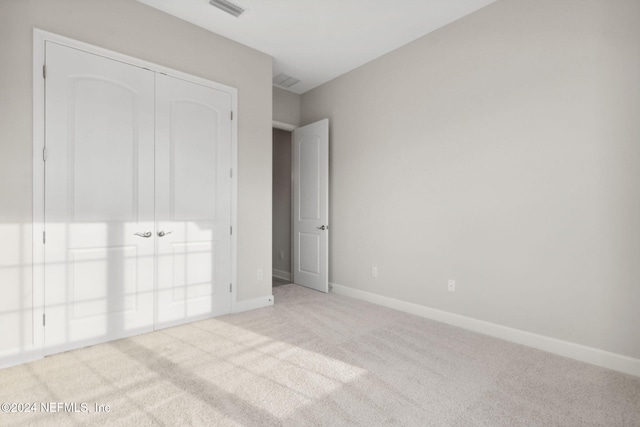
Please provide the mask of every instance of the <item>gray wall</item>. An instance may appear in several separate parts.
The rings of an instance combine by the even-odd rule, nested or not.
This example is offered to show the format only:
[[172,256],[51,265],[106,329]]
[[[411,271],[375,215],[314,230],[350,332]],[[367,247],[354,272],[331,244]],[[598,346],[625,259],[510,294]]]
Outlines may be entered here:
[[272,269],[278,271],[291,274],[291,169],[292,133],[288,131],[273,129],[273,201],[272,260]]
[[[331,215],[330,282],[636,358],[640,357],[640,125],[640,2],[629,0],[502,0],[324,85],[302,96],[302,124],[328,117],[331,121]],[[447,292],[447,279],[457,280],[457,293]],[[371,278],[371,265],[378,266],[378,278]]]
[[301,104],[301,96],[273,86],[273,120],[291,125],[300,126]]
[[[32,32],[34,27],[63,35],[238,88],[238,276],[237,293],[239,301],[271,295],[271,188],[272,58],[268,56],[131,0],[0,0],[0,57],[2,74],[0,81],[0,279],[2,294],[0,301],[0,324],[2,328],[1,349],[29,346],[31,338],[32,279],[31,274],[32,164]],[[265,279],[257,281],[256,269],[264,269]]]

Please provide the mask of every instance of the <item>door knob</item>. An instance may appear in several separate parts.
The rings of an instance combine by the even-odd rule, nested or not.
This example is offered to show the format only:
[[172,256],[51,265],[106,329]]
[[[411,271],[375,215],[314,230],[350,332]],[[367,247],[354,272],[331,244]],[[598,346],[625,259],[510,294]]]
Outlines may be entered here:
[[327,226],[323,225],[319,227],[316,227],[317,229],[324,230],[328,228]]
[[151,237],[152,233],[151,231],[146,231],[143,233],[137,232],[133,234],[142,237],[147,238]]
[[162,230],[161,230],[156,234],[160,237],[162,237],[168,234],[170,234],[173,232],[171,231],[165,232]]

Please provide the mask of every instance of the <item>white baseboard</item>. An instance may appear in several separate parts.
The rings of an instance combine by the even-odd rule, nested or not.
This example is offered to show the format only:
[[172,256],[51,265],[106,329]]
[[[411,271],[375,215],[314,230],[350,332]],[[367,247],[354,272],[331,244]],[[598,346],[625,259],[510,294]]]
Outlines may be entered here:
[[595,365],[640,377],[640,359],[630,357],[566,341],[532,333],[456,314],[363,291],[332,283],[332,288],[335,293],[358,299],[444,323],[498,338]]
[[281,279],[291,281],[291,273],[285,271],[274,269],[272,271],[272,276]]
[[231,313],[238,313],[251,310],[260,308],[270,306],[274,304],[274,299],[273,295],[268,295],[268,296],[246,300],[241,301],[237,301],[233,303]]

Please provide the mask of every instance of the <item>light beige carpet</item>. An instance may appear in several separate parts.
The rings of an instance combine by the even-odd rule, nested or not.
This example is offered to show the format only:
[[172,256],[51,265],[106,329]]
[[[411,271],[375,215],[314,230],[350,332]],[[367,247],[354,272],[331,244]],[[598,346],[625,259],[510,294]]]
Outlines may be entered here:
[[[334,294],[324,295],[292,284],[274,288],[276,306],[186,325],[48,357],[32,363],[0,370],[0,402],[75,403],[81,412],[83,402],[89,412],[27,413],[0,413],[0,425],[147,425],[344,426],[348,425],[483,426],[640,426],[640,379]],[[95,404],[110,406],[110,412],[95,413]]]

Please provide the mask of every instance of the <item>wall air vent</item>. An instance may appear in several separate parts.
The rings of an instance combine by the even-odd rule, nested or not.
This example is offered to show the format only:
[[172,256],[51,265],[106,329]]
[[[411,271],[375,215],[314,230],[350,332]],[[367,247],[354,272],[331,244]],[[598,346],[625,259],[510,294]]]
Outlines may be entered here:
[[300,82],[300,80],[287,75],[283,73],[281,73],[274,77],[272,81],[274,85],[279,86],[285,88],[289,88],[294,85]]
[[214,6],[236,17],[238,17],[244,13],[245,9],[237,5],[226,0],[210,0],[209,3]]

